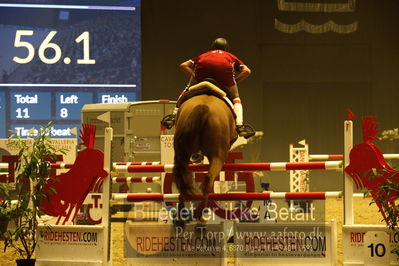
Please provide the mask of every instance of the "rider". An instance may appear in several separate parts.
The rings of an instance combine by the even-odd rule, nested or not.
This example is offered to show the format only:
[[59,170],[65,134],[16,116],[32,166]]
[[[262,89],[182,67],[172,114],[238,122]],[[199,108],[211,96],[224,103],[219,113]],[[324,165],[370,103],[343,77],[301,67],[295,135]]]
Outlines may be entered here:
[[[203,81],[208,78],[215,79],[227,93],[228,97],[232,100],[234,106],[234,110],[236,114],[236,129],[238,134],[247,138],[253,136],[255,133],[253,129],[248,125],[243,125],[243,110],[238,91],[237,83],[247,78],[251,74],[251,70],[239,59],[234,55],[228,52],[229,48],[227,40],[223,38],[218,38],[211,44],[211,50],[194,58],[184,62],[180,66],[181,70],[190,76],[190,81],[188,86],[191,86],[192,80],[199,82]],[[174,123],[178,108],[176,107],[171,115],[166,116],[160,123],[167,128],[171,128],[174,124]],[[238,73],[237,77],[234,73]],[[186,89],[182,94],[188,90]]]

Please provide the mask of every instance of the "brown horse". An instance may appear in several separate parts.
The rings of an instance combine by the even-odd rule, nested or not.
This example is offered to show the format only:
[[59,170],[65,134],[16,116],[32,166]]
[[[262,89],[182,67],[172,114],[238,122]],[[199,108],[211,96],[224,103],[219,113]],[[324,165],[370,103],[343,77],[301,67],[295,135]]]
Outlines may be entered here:
[[201,187],[202,192],[205,197],[204,207],[207,207],[207,195],[212,191],[215,178],[218,176],[225,161],[231,145],[238,137],[235,127],[235,120],[232,112],[226,103],[218,97],[210,95],[202,94],[191,98],[185,101],[181,106],[177,115],[174,139],[174,166],[173,173],[178,190],[183,196],[194,194],[194,188],[193,179],[188,167],[191,155],[196,154],[200,152],[208,158],[210,167],[208,172]]

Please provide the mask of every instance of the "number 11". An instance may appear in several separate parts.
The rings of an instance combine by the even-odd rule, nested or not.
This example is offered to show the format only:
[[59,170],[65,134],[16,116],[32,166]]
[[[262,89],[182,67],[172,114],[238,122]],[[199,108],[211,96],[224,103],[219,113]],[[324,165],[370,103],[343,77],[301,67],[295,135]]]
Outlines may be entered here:
[[17,107],[16,112],[17,113],[16,118],[22,119],[20,118],[30,118],[29,113],[29,112],[28,108],[20,109],[22,108],[18,108]]

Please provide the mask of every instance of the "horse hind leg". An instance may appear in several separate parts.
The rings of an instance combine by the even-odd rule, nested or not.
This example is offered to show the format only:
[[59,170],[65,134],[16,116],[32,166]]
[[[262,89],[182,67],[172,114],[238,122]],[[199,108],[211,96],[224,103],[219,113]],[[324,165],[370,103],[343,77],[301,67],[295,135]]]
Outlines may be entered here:
[[219,174],[221,170],[224,163],[225,159],[223,156],[213,157],[209,158],[210,164],[208,173],[207,173],[201,186],[202,192],[204,197],[204,201],[201,205],[200,204],[201,208],[197,210],[197,214],[200,214],[199,223],[197,226],[197,232],[200,228],[202,230],[206,223],[206,218],[205,220],[203,216],[205,215],[209,216],[211,210],[208,209],[208,196],[213,190],[214,181]]
[[225,159],[225,158],[218,157],[214,157],[210,159],[209,170],[207,174],[204,179],[203,183],[201,187],[203,195],[207,198],[207,195],[213,191],[213,189],[214,181],[219,174],[223,166]]
[[194,188],[192,174],[189,169],[188,165],[190,162],[190,158],[191,154],[186,150],[182,148],[177,149],[175,145],[174,167],[173,170],[173,175],[178,189],[181,194],[186,195],[190,195],[194,194]]

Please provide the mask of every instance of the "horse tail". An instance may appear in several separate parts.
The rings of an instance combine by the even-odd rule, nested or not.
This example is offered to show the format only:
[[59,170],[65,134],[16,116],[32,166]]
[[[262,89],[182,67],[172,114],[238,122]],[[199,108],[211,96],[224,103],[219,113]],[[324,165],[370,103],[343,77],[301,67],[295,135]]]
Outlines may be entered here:
[[203,127],[209,113],[209,107],[205,105],[199,105],[195,106],[186,120],[184,126],[179,130],[175,132],[174,139],[174,152],[175,150],[174,161],[173,176],[174,176],[177,187],[182,194],[189,194],[193,193],[193,187],[192,182],[188,180],[189,170],[188,165],[190,162],[190,157],[194,152],[198,152],[195,147],[199,147],[200,141],[200,136],[201,128]]

